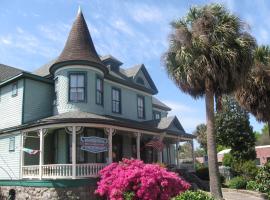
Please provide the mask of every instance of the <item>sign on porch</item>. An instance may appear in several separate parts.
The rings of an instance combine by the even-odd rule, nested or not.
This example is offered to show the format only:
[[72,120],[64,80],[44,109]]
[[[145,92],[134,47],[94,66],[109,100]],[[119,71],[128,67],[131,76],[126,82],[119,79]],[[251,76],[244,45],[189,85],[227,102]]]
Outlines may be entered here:
[[103,152],[108,151],[108,139],[99,137],[89,136],[91,137],[81,137],[81,150],[87,151],[93,153],[99,153]]

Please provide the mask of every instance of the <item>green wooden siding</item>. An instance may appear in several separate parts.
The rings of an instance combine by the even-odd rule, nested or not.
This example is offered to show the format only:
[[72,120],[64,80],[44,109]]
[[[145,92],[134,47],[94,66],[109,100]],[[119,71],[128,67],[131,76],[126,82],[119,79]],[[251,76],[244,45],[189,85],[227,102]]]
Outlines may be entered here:
[[43,118],[47,117],[52,115],[53,103],[53,85],[46,83],[29,79],[25,79],[25,89],[24,100],[23,119],[23,123],[25,123]]
[[3,129],[11,127],[20,125],[22,121],[22,109],[24,81],[22,80],[18,80],[18,91],[17,96],[12,97],[12,85],[14,82],[0,88],[1,92],[0,111],[1,109],[0,116],[1,121],[0,125],[0,129]]
[[[7,135],[0,135],[0,180],[19,179],[20,175],[20,149],[21,139],[21,135],[19,132],[15,132]],[[14,137],[15,139],[15,151],[9,151],[9,143],[10,137]]]
[[[64,67],[60,70],[56,72],[55,77],[58,77],[58,104],[54,108],[54,115],[72,111],[78,111],[89,112],[103,115],[103,114],[115,116],[139,121],[152,119],[152,100],[151,95],[146,95],[145,93],[129,88],[123,86],[106,80],[104,82],[104,105],[97,105],[95,100],[96,98],[96,75],[103,77],[103,74],[97,71],[90,68],[89,69],[77,66],[74,66],[74,68],[69,67],[64,69]],[[71,72],[85,72],[87,75],[87,102],[68,102],[68,93],[69,85],[68,74]],[[122,105],[121,114],[113,113],[112,110],[112,98],[111,93],[112,87],[119,88],[121,91],[121,98]],[[139,119],[137,113],[137,95],[145,96],[145,119]]]

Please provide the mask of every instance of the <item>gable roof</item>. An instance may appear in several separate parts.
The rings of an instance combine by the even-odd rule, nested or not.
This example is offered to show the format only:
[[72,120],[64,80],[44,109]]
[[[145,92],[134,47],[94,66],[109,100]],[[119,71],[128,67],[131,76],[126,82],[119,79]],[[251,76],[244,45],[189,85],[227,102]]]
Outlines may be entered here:
[[162,118],[159,120],[154,120],[143,122],[141,123],[155,127],[165,132],[165,131],[170,134],[176,135],[180,135],[191,138],[195,138],[195,136],[191,134],[186,133],[184,129],[176,116],[169,116],[171,117],[166,117]]
[[0,83],[5,81],[24,72],[23,70],[9,66],[1,64],[0,65]]
[[124,72],[126,76],[131,78],[135,79],[136,75],[140,72],[138,71],[142,71],[142,73],[143,73],[151,88],[157,93],[158,91],[153,81],[146,68],[144,64],[138,64],[140,65],[135,65],[134,67],[126,69]]
[[56,59],[55,63],[51,68],[50,70],[53,70],[55,65],[57,65],[61,64],[61,66],[66,64],[67,62],[71,62],[84,61],[85,63],[89,63],[104,70],[106,69],[97,53],[92,40],[88,27],[81,10],[79,10],[78,14],[73,24],[64,48],[62,52],[58,58]]
[[169,107],[165,104],[155,97],[153,95],[152,100],[153,106],[160,109],[167,111],[171,111],[171,108]]

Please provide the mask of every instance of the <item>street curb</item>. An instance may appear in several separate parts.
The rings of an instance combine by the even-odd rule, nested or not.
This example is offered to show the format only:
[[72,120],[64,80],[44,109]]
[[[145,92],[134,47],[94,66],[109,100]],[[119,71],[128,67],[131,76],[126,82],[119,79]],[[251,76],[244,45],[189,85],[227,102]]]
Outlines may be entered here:
[[263,193],[255,192],[257,191],[244,190],[236,189],[222,188],[222,191],[225,192],[236,192],[246,194],[252,195],[253,196],[262,198],[266,200],[268,199],[267,195]]

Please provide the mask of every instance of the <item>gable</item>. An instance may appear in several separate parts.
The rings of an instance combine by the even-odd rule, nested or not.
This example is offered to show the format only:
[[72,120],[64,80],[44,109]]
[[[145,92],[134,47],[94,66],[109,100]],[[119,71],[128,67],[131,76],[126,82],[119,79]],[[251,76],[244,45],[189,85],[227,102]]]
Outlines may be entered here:
[[133,80],[134,82],[139,85],[142,85],[147,88],[151,89],[155,91],[157,91],[157,89],[152,79],[149,74],[144,65],[141,65],[139,69],[139,71],[138,69],[135,75],[134,73]]
[[137,84],[141,85],[150,89],[151,89],[151,87],[148,81],[145,76],[141,70],[140,69],[134,78],[134,82]]

